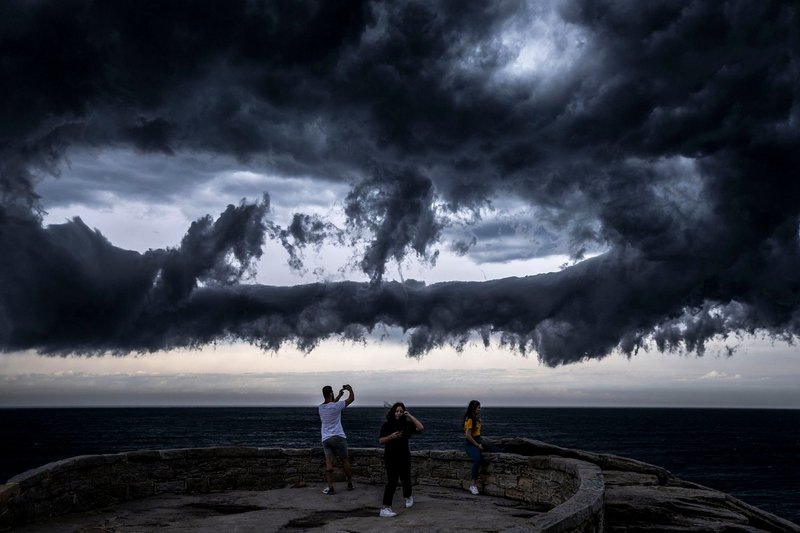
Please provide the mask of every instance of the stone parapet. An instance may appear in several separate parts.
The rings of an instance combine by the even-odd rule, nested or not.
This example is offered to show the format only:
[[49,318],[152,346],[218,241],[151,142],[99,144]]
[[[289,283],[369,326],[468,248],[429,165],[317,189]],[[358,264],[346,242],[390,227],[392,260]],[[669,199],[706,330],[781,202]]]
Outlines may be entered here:
[[[0,487],[0,528],[8,529],[16,525],[34,522],[68,513],[85,511],[164,493],[204,493],[231,490],[263,490],[321,482],[324,478],[324,458],[321,449],[296,449],[220,447],[191,449],[151,450],[92,456],[81,456],[55,462],[16,476]],[[537,512],[530,522],[530,530],[552,533],[567,531],[603,531],[603,476],[598,466],[577,459],[551,456],[527,456],[510,453],[486,454],[479,481],[485,493],[524,502]],[[462,451],[419,451],[412,453],[412,479],[415,484],[467,489],[471,463]],[[354,477],[358,483],[382,485],[385,481],[382,449],[351,448],[350,456]]]
[[[602,469],[603,489],[592,488],[589,476],[575,476],[587,481],[587,485],[578,491],[569,501],[569,515],[558,527],[564,526],[574,519],[583,524],[581,507],[588,513],[597,500],[594,496],[602,492],[604,531],[626,533],[633,531],[739,531],[751,533],[800,533],[800,526],[741,501],[727,494],[677,478],[663,468],[632,459],[608,454],[599,454],[577,449],[562,448],[548,443],[526,438],[503,438],[496,442],[505,452],[528,457],[557,457],[577,460],[582,464],[592,464]],[[554,520],[559,515],[557,507],[540,520]],[[534,520],[537,527],[545,526],[538,520]]]

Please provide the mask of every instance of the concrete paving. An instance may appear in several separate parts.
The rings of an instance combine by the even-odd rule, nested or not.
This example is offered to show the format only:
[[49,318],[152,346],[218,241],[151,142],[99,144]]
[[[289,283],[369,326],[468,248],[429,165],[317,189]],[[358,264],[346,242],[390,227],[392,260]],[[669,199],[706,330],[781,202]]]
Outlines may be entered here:
[[349,492],[340,484],[335,495],[322,495],[323,485],[260,491],[237,491],[188,495],[166,494],[85,513],[65,515],[49,521],[15,529],[20,532],[73,533],[176,531],[237,533],[242,532],[296,532],[305,531],[326,532],[440,532],[463,531],[497,532],[504,531],[527,531],[528,521],[538,513],[519,502],[483,495],[474,496],[462,490],[425,486],[414,486],[414,506],[406,510],[401,492],[396,493],[393,506],[398,515],[391,518],[378,517],[383,486],[362,485]]

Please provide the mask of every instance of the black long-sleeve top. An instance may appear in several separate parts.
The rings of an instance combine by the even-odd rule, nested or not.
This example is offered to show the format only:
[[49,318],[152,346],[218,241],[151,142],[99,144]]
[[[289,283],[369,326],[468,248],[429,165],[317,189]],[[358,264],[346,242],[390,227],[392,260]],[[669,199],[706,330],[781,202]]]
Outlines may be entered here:
[[416,429],[415,424],[404,417],[399,420],[386,421],[381,428],[379,438],[383,438],[397,431],[402,432],[402,437],[397,439],[388,441],[385,445],[384,457],[401,457],[410,455],[409,442],[410,437],[421,432]]

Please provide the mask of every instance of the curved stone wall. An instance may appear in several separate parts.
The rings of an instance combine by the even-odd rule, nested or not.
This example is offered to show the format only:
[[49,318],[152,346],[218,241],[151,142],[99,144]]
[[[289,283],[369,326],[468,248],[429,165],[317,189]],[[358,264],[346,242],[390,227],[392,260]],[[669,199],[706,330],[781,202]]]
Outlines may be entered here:
[[[52,463],[16,476],[0,487],[0,528],[4,529],[72,512],[79,512],[164,493],[200,493],[229,490],[262,490],[322,482],[324,471],[324,458],[320,449],[292,449],[224,447],[130,452],[106,455],[76,457]],[[528,456],[500,453],[487,454],[480,481],[486,494],[523,501],[542,512],[531,521],[531,530],[551,533],[566,531],[603,531],[603,478],[599,466],[576,459],[550,456]],[[412,478],[418,484],[467,489],[470,465],[463,452],[446,451],[413,451]],[[350,450],[354,476],[359,483],[379,485],[385,483],[382,449],[355,449]]]

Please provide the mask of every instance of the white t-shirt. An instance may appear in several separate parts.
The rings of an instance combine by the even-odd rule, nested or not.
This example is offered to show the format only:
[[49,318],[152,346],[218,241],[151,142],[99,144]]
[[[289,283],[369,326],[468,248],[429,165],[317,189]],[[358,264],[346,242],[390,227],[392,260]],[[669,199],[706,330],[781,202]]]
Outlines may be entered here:
[[318,408],[321,425],[321,438],[323,442],[333,436],[338,436],[346,438],[341,422],[341,412],[345,409],[346,405],[344,399],[337,402],[331,402],[320,404]]

